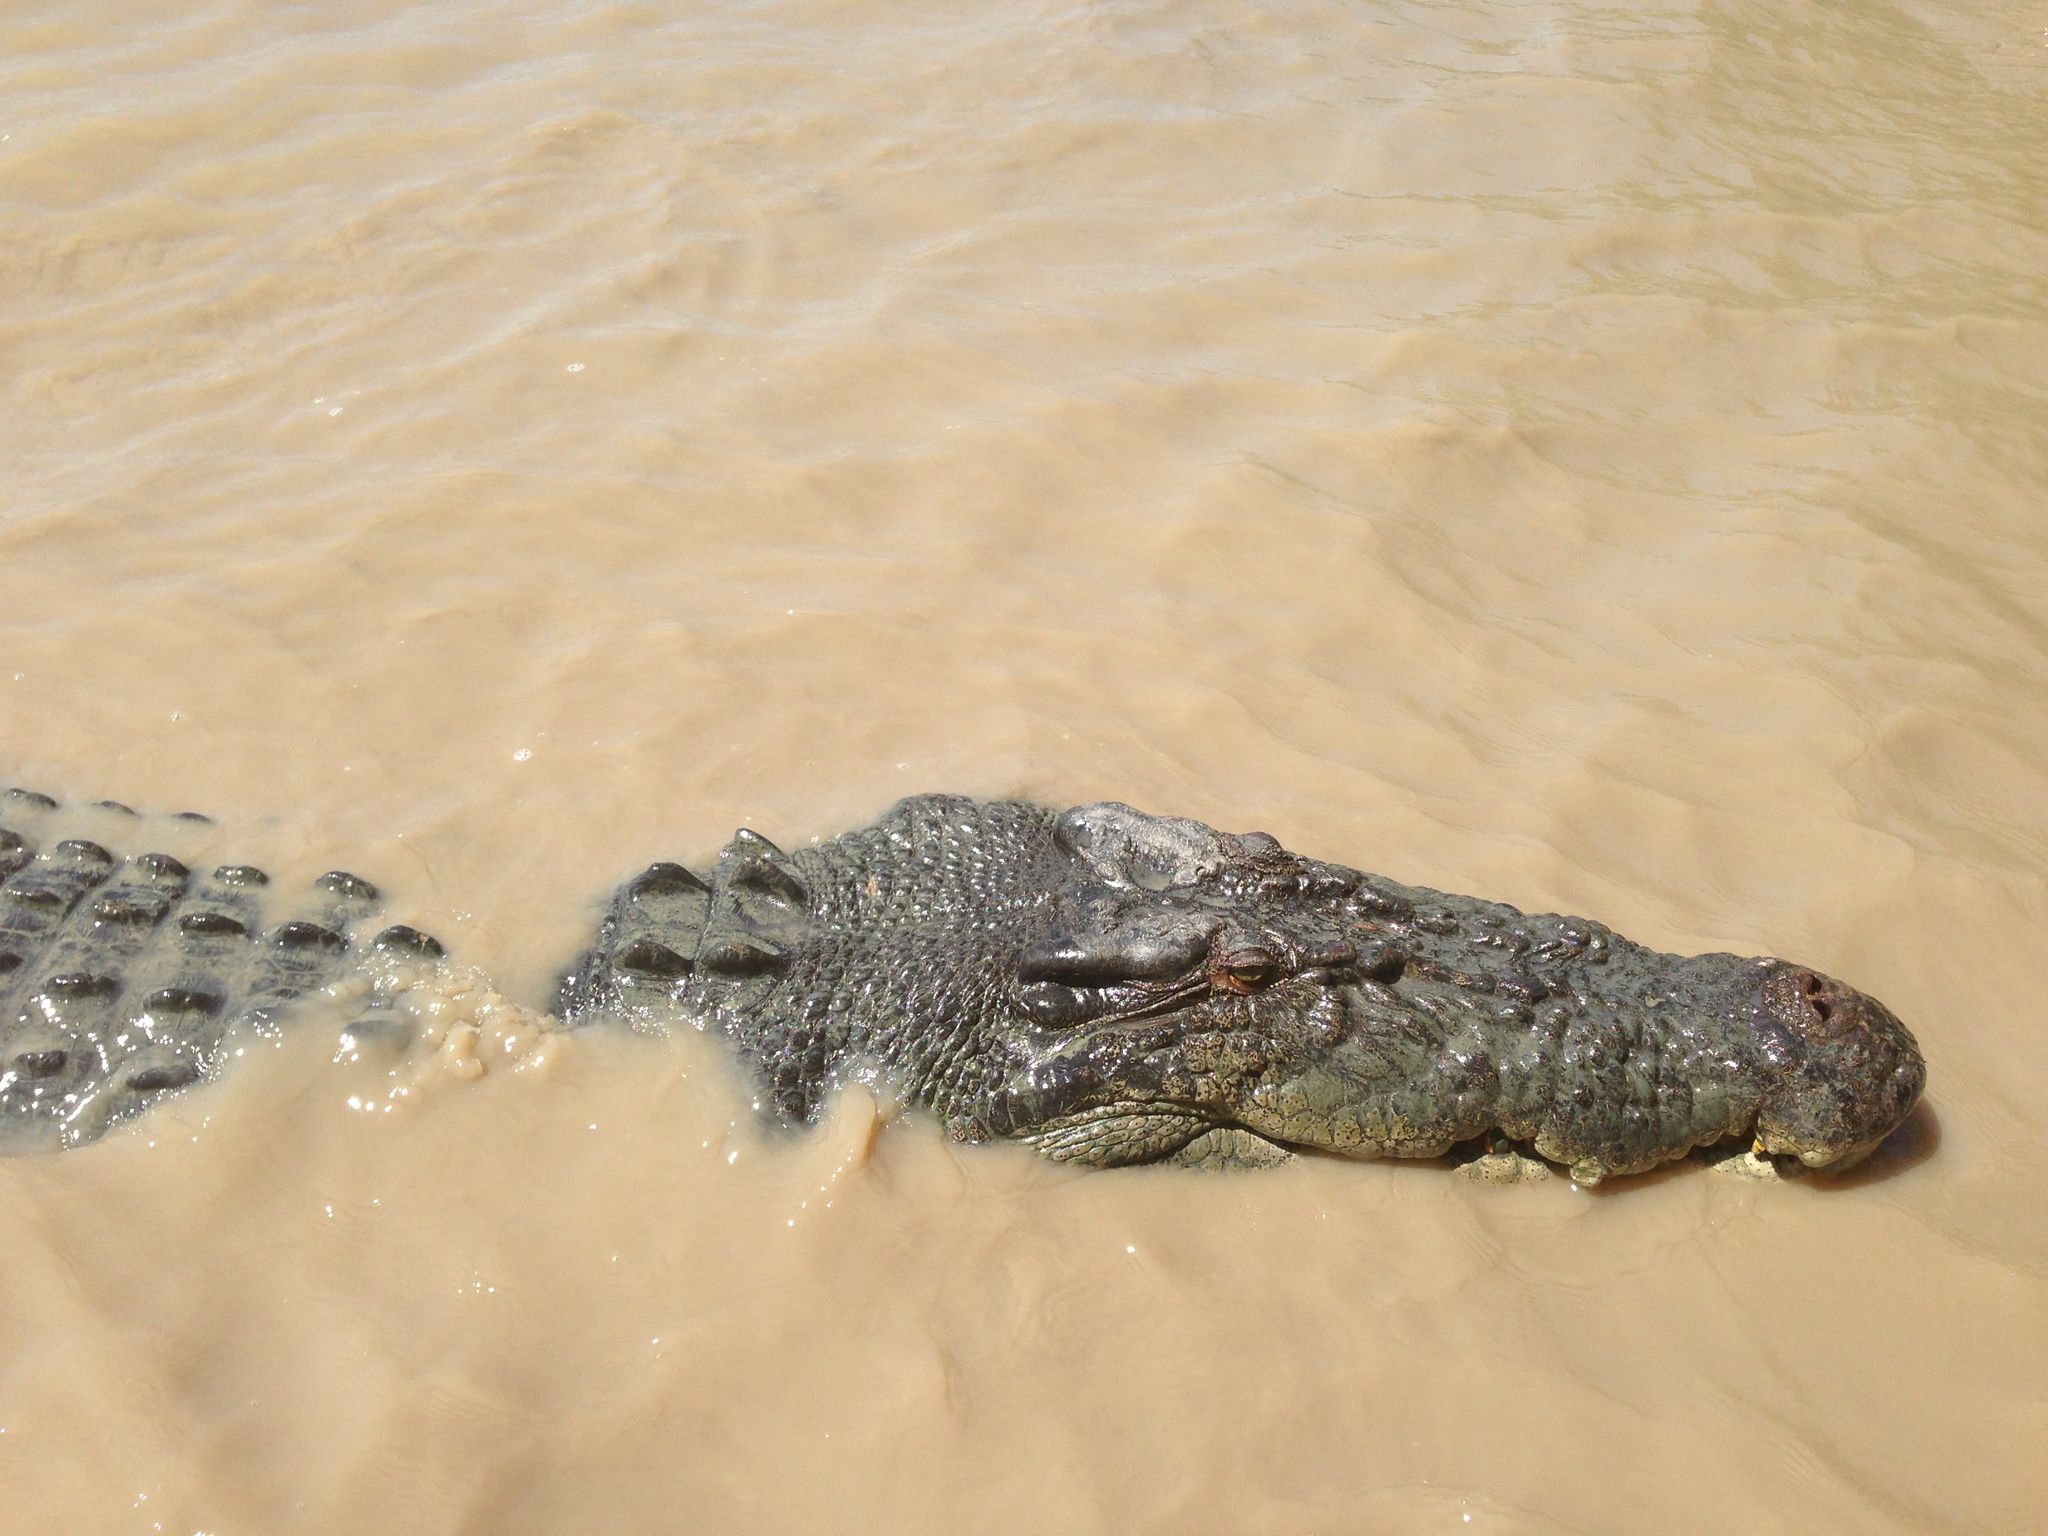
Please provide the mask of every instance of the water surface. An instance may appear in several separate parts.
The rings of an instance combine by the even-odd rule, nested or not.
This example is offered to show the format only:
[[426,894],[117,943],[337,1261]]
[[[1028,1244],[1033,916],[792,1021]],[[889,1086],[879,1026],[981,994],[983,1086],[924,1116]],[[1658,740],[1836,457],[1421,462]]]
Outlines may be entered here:
[[2048,1502],[2048,1190],[2038,1170],[2048,1067],[2037,976],[2048,884],[2048,56],[2038,7],[2001,3],[825,4],[56,4],[0,23],[0,781],[217,817],[223,851],[292,877],[359,868],[514,1001],[537,1002],[618,878],[656,857],[700,859],[743,823],[788,843],[852,827],[912,790],[1132,800],[1422,883],[1601,918],[1660,947],[1791,954],[1885,998],[1930,1057],[1930,1111],[1862,1183],[1766,1187],[1695,1171],[1606,1190],[1478,1187],[1439,1169],[1315,1163],[1252,1179],[1070,1174],[854,1100],[800,1147],[763,1142],[703,1041],[536,1040],[506,1011],[431,1058],[335,1066],[314,1030],[79,1154],[0,1165],[0,1505],[23,1532],[720,1531],[1428,1532],[2029,1531]]

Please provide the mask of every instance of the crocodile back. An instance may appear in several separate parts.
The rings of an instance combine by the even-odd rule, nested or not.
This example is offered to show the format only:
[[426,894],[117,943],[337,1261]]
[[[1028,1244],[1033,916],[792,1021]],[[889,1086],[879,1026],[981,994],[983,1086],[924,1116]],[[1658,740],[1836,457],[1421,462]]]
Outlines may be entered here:
[[[0,1150],[12,1152],[75,1144],[213,1071],[228,1029],[240,1021],[276,1029],[295,1001],[336,981],[363,948],[429,959],[440,955],[437,942],[406,927],[367,932],[379,905],[376,887],[352,874],[331,870],[302,892],[279,893],[262,869],[237,863],[197,871],[166,852],[125,855],[92,838],[70,835],[64,808],[48,796],[15,789],[0,797]],[[107,802],[93,809],[99,821],[118,820],[143,837],[163,825]]]

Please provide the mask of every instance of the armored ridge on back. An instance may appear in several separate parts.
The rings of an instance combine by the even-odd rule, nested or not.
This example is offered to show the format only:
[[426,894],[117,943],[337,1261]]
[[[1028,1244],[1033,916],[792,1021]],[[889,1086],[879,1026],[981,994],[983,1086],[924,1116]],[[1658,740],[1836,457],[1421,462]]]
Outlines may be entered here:
[[[705,874],[657,863],[622,889],[557,999],[563,1021],[716,1031],[757,1077],[766,1114],[802,1124],[844,1073],[876,1070],[963,1140],[1020,1138],[1061,1162],[1260,1167],[1311,1149],[1351,1157],[1436,1157],[1496,1134],[1567,1167],[1580,1182],[1648,1170],[1698,1147],[1740,1142],[1817,1169],[1851,1166],[1908,1116],[1925,1081],[1914,1038],[1884,1007],[1838,982],[1784,961],[1656,954],[1589,922],[1429,891],[1294,855],[1263,834],[1233,835],[1107,802],[1057,813],[1032,804],[932,795],[907,799],[872,826],[790,854],[743,830]],[[376,892],[353,875],[323,876],[307,913],[271,927],[255,872],[229,865],[204,878],[157,854],[120,861],[97,844],[33,838],[55,805],[15,791],[16,831],[0,831],[0,1145],[89,1139],[113,1120],[213,1069],[229,1022],[276,1020],[292,998],[333,981],[361,951],[438,958],[439,944],[405,927],[364,936]]]
[[[351,938],[376,911],[377,890],[355,875],[331,870],[291,904],[277,902],[268,875],[253,866],[228,863],[200,876],[170,854],[150,852],[124,860],[88,837],[41,836],[57,818],[56,800],[19,788],[0,795],[0,1153],[85,1142],[165,1093],[190,1085],[217,1068],[222,1041],[233,1022],[280,1025],[295,1002],[346,972],[352,949],[437,960],[438,942],[403,925]],[[143,827],[146,819],[109,800],[89,809]],[[189,812],[172,820],[205,821]]]

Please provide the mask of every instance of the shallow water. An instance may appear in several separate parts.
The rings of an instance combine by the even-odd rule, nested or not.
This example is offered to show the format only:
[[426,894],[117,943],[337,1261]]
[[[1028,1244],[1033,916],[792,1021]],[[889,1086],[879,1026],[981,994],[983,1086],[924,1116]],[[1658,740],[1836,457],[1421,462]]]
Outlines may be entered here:
[[2038,7],[2004,4],[905,5],[165,6],[8,11],[0,81],[0,781],[219,817],[221,846],[289,877],[359,868],[512,998],[537,1001],[619,877],[656,857],[701,858],[743,823],[786,842],[846,829],[915,789],[1133,800],[1427,884],[1599,917],[1660,947],[1787,953],[1871,990],[1914,1025],[1931,1063],[1928,1109],[1865,1179],[1763,1186],[1693,1170],[1605,1189],[1479,1187],[1437,1168],[1306,1164],[1257,1178],[1072,1174],[853,1099],[809,1142],[764,1140],[706,1044],[589,1036],[341,1065],[313,1026],[124,1133],[61,1158],[0,1163],[0,1507],[19,1531],[1422,1531],[2033,1530],[2048,1500],[2048,1191],[2038,1168],[2048,1064],[2036,975],[2048,886],[2048,53]]

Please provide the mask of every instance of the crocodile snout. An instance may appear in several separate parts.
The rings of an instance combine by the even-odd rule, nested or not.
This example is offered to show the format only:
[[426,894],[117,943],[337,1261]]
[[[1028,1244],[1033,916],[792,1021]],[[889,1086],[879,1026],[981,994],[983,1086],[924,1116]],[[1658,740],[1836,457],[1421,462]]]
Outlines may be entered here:
[[1809,1167],[1842,1170],[1861,1160],[1910,1114],[1925,1084],[1924,1060],[1910,1031],[1883,1005],[1843,983],[1802,966],[1772,960],[1761,967],[1760,1023],[1777,1028],[1790,1048],[1759,1109],[1756,1134],[1766,1152],[1796,1156]]

